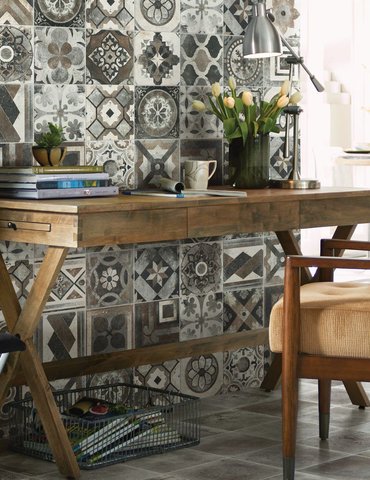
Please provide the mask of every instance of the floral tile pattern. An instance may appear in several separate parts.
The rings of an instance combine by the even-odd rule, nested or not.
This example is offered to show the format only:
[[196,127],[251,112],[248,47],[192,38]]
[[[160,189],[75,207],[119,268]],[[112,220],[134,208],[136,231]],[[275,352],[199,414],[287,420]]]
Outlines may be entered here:
[[180,341],[188,340],[198,338],[202,338],[210,336],[219,335],[223,333],[222,313],[222,293],[212,293],[202,296],[190,295],[185,297],[181,297],[180,316]]
[[180,39],[178,34],[163,32],[165,33],[139,32],[135,38],[135,50],[136,54],[135,71],[135,79],[137,84],[142,85],[178,85],[180,82]]
[[232,285],[251,282],[256,282],[261,283],[263,279],[263,268],[262,264],[264,256],[264,247],[260,238],[256,238],[247,242],[229,244],[224,245],[223,263],[224,267],[224,276],[223,280],[225,285]]
[[179,179],[180,172],[179,165],[179,147],[178,140],[146,140],[136,141],[136,175],[138,187],[141,188],[145,186],[154,186],[158,185],[159,178],[162,177],[166,178]]
[[151,388],[156,388],[169,391],[180,391],[180,362],[177,360],[172,360],[163,363],[162,365],[145,365],[136,368],[134,372],[134,381],[136,385],[147,386]]
[[62,83],[85,84],[85,44],[84,33],[80,30],[63,28],[41,27],[35,29],[35,83]]
[[1,123],[0,138],[0,142],[33,142],[33,136],[32,125],[33,125],[31,105],[32,98],[31,85],[27,84],[0,84],[0,125]]
[[264,69],[264,59],[243,59],[243,36],[230,36],[225,38],[224,61],[225,59],[225,74],[226,78],[233,77],[238,85],[244,86],[248,85],[248,89],[253,86],[257,86],[262,85]]
[[224,325],[223,330],[232,333],[245,330],[249,330],[262,327],[263,325],[264,314],[263,307],[263,291],[262,287],[252,287],[236,290],[226,290],[224,293]]
[[223,124],[213,113],[207,110],[202,112],[197,111],[192,108],[192,101],[199,100],[206,104],[211,91],[210,85],[205,87],[181,87],[180,98],[181,138],[185,139],[192,138],[223,138]]
[[223,44],[221,35],[204,35],[198,34],[196,35],[186,35],[182,36],[181,47],[181,69],[182,83],[186,85],[209,85],[215,82],[220,82],[223,70],[222,65]]
[[128,189],[133,189],[136,185],[135,175],[134,148],[133,142],[125,140],[121,140],[119,141],[105,141],[88,143],[86,151],[86,160],[87,164],[96,165],[104,165],[104,172],[108,172],[112,183],[121,187]]
[[222,260],[221,262],[221,244],[216,243],[198,243],[190,245],[182,245],[181,250],[181,295],[187,295],[191,294],[200,295],[205,294],[211,291],[217,292],[221,290]]
[[219,393],[222,387],[223,377],[223,353],[216,353],[214,354],[202,355],[198,357],[187,358],[180,360],[181,376],[180,384],[182,393],[193,395],[201,398],[213,395]]
[[133,54],[132,33],[125,33],[115,30],[102,30],[96,31],[87,29],[86,51],[87,83],[110,84],[133,84],[133,62],[134,64]]
[[237,35],[241,35],[245,32],[248,22],[248,16],[251,12],[251,6],[248,1],[244,0],[224,0],[224,33],[228,34]]
[[18,0],[15,3],[14,0],[2,0],[0,3],[0,24],[23,25],[31,25],[33,21],[33,0]]
[[285,36],[289,36],[293,30],[294,32],[297,28],[296,21],[299,16],[299,11],[295,8],[298,0],[272,0],[272,8],[274,13],[276,26],[278,27],[280,32]]
[[93,141],[96,140],[125,140],[130,138],[133,133],[133,88],[129,86],[112,86],[107,85],[103,86],[87,86],[87,101],[86,112],[87,116],[86,133],[87,140]]
[[151,0],[137,0],[135,3],[135,19],[138,30],[151,31],[173,31],[178,28],[180,20],[180,0],[165,0],[160,2],[156,2]]
[[177,246],[163,246],[154,248],[137,248],[135,255],[135,302],[141,302],[174,298],[179,295],[179,252]]
[[86,333],[87,341],[87,354],[89,355],[113,352],[115,351],[128,350],[132,348],[132,334],[133,310],[131,305],[126,305],[117,307],[99,309],[87,311],[87,329]]
[[122,251],[120,252],[112,252],[92,253],[87,255],[86,275],[87,277],[87,305],[89,308],[94,307],[112,306],[132,303],[133,296],[132,287],[133,289],[132,274],[132,251]]
[[223,391],[224,393],[229,392],[241,391],[251,387],[259,388],[264,376],[264,346],[259,346],[255,348],[244,348],[234,352],[226,352],[224,359],[224,380]]
[[69,0],[60,0],[57,2],[51,2],[47,0],[34,0],[34,25],[55,26],[85,27],[85,0],[75,0],[72,2]]
[[47,129],[47,123],[51,122],[59,124],[65,127],[65,134],[66,140],[73,141],[84,140],[85,120],[85,87],[81,85],[35,85],[34,90],[34,123],[35,135]]
[[86,28],[103,29],[113,29],[133,31],[134,27],[134,0],[86,0]]
[[181,31],[189,33],[222,33],[223,21],[223,0],[183,0],[181,3]]
[[179,87],[137,87],[135,91],[136,96],[135,103],[135,130],[136,138],[177,138],[179,135],[179,113],[178,109],[179,97]]
[[179,314],[178,299],[172,299],[153,302],[140,303],[135,306],[135,348],[150,345],[170,343],[179,341]]
[[284,279],[285,255],[279,241],[275,235],[265,237],[266,254],[264,259],[265,277],[265,282],[267,285],[278,284],[282,284]]
[[32,76],[33,51],[32,46],[32,34],[30,28],[24,27],[18,28],[7,26],[2,26],[0,29],[0,82],[27,82],[31,80]]

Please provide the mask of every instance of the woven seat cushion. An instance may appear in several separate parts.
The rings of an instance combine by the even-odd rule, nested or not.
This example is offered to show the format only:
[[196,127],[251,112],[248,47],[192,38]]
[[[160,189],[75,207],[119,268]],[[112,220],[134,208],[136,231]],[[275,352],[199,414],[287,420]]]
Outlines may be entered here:
[[[305,285],[301,287],[301,334],[299,351],[303,353],[331,356],[365,358],[370,358],[370,284],[349,282],[341,283],[318,282]],[[282,352],[283,299],[281,298],[274,306],[271,313],[269,331],[270,347],[273,352]]]

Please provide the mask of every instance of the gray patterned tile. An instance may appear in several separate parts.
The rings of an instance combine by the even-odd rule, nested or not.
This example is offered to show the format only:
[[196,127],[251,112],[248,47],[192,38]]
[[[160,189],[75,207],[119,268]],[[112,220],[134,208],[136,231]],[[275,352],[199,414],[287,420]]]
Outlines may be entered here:
[[249,2],[244,0],[224,0],[224,33],[234,35],[241,35],[245,32],[248,22],[248,15],[251,14],[251,6]]
[[213,395],[219,393],[222,387],[223,377],[223,354],[221,353],[202,355],[197,357],[187,358],[180,360],[181,368],[180,372],[181,378],[181,392],[187,394],[196,396],[201,398]]
[[228,290],[230,289],[224,290],[224,310],[223,314],[224,322],[224,331],[227,332],[234,333],[239,331],[248,330],[256,328],[261,328],[263,325],[263,289],[260,287],[252,287],[248,288]]
[[222,33],[223,23],[223,0],[214,0],[210,2],[203,0],[183,0],[181,3],[181,31],[189,33]]
[[279,30],[285,37],[290,36],[299,29],[299,20],[300,14],[296,7],[300,0],[272,0],[272,7],[274,14],[275,19],[275,23]]
[[0,84],[0,123],[2,127],[0,133],[0,142],[33,142],[32,119],[32,100],[31,85],[27,84]]
[[75,0],[71,2],[68,0],[61,0],[57,2],[50,2],[47,0],[34,0],[34,25],[55,26],[85,27],[85,0]]
[[258,388],[260,386],[265,374],[264,367],[264,351],[265,347],[263,345],[253,348],[245,348],[232,352],[226,352],[224,356],[224,379],[223,392],[228,392],[243,391],[250,387]]
[[[32,143],[0,143],[0,166],[31,166],[33,162],[32,147]],[[32,119],[31,124],[26,126],[30,133],[30,137],[33,137]]]
[[224,273],[223,280],[225,286],[240,284],[255,283],[261,283],[263,280],[263,261],[265,252],[263,243],[261,238],[257,237],[255,239],[237,242],[230,244],[228,243],[224,245],[223,259]]
[[180,312],[180,341],[183,341],[198,338],[202,338],[210,336],[219,335],[223,333],[222,311],[222,293],[215,293],[211,292],[206,295],[198,296],[193,294],[188,296],[181,297]]
[[285,255],[280,243],[275,235],[268,237],[270,236],[265,237],[265,243],[266,253],[264,258],[265,278],[266,285],[279,284],[283,284],[284,275]]
[[134,381],[136,385],[140,385],[147,386],[151,388],[158,388],[162,390],[173,391],[180,391],[180,364],[178,360],[171,360],[159,365],[147,365],[136,367],[134,374]]
[[135,18],[137,29],[147,31],[174,31],[178,29],[180,20],[180,0],[167,0],[159,2],[154,2],[150,0],[137,0],[135,3]]
[[140,303],[135,305],[135,348],[150,345],[176,342],[179,341],[179,310],[178,299],[170,299],[153,302]]
[[134,0],[108,0],[110,1],[102,0],[86,0],[86,28],[103,29],[115,29],[133,31],[134,27]]
[[33,21],[33,0],[19,0],[15,3],[14,0],[2,0],[0,4],[0,24],[4,24],[8,23],[12,25],[32,25]]
[[0,26],[0,82],[29,82],[32,77],[33,52],[32,45],[32,33],[30,28],[24,27],[18,28],[10,26]]

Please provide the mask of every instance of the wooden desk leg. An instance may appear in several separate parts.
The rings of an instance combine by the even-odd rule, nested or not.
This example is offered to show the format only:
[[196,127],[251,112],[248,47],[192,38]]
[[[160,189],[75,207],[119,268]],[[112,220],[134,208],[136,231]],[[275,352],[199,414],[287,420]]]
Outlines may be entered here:
[[[260,388],[269,391],[273,390],[276,386],[281,376],[281,354],[276,354],[273,359]],[[370,406],[370,401],[361,383],[359,382],[345,381],[344,385],[352,403],[361,407]],[[302,255],[301,249],[295,237],[291,231],[280,231],[275,232],[286,255]],[[350,239],[356,229],[356,225],[349,225],[345,226],[338,226],[335,231],[332,238],[343,239]],[[302,284],[317,280],[317,271],[313,278],[307,268],[307,272],[302,272]],[[338,256],[343,255],[343,252],[338,252]]]
[[62,474],[68,477],[76,479],[80,477],[80,471],[65,429],[59,414],[52,392],[41,363],[32,341],[32,336],[37,327],[43,309],[58,274],[66,256],[68,249],[60,247],[49,247],[46,255],[26,301],[22,311],[1,254],[0,256],[0,277],[2,281],[2,287],[0,291],[0,303],[10,331],[15,334],[19,334],[21,338],[27,345],[26,351],[20,353],[12,354],[7,366],[5,373],[0,376],[0,404],[4,398],[17,367],[17,360],[19,359],[30,388],[32,396],[47,437],[51,449],[59,469]]

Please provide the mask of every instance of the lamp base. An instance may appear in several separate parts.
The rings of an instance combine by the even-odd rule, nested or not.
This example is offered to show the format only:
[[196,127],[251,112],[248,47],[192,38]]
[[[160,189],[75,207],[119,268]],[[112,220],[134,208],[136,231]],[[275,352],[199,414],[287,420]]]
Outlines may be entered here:
[[280,180],[270,180],[269,183],[270,188],[296,189],[318,189],[322,186],[318,180],[306,179],[282,179]]

